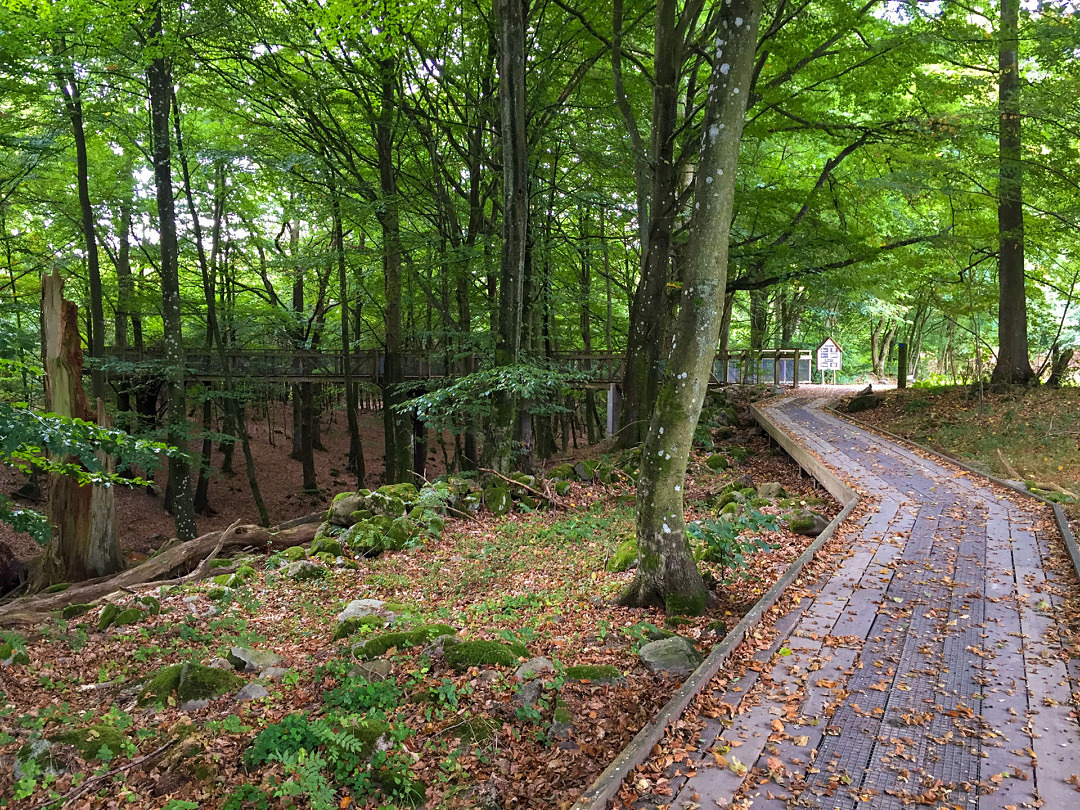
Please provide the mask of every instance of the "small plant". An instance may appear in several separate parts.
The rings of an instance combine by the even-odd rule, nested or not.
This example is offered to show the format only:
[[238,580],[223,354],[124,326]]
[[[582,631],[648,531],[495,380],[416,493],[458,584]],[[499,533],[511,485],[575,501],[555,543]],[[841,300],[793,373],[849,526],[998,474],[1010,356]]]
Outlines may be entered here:
[[[733,578],[749,579],[748,558],[755,552],[769,550],[775,547],[755,533],[763,530],[777,531],[776,517],[764,514],[747,505],[746,513],[731,520],[708,519],[687,524],[687,534],[702,544],[698,557],[703,561],[720,565],[721,581],[729,581]],[[741,536],[745,531],[754,533],[745,539]]]
[[340,709],[346,714],[357,714],[375,710],[382,712],[390,711],[399,705],[403,694],[393,680],[379,681],[369,681],[361,679],[348,679],[340,686],[324,693],[323,698],[327,709]]

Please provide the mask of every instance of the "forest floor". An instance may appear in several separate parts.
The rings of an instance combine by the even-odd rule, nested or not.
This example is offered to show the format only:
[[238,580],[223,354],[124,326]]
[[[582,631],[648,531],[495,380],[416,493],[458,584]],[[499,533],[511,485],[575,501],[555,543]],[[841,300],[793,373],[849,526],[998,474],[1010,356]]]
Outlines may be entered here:
[[[858,420],[917,442],[997,477],[1054,485],[1074,494],[1080,491],[1080,388],[1019,388],[1004,394],[984,391],[980,400],[978,389],[961,386],[888,390],[880,407],[857,414]],[[1074,525],[1080,517],[1080,506],[1075,499],[1064,496],[1060,499]],[[1052,497],[1063,494],[1051,492]]]
[[[97,630],[98,610],[4,637],[27,661],[0,668],[0,805],[41,808],[46,806],[245,810],[260,807],[371,807],[408,805],[414,785],[422,785],[428,807],[568,807],[678,687],[681,679],[649,673],[636,654],[644,643],[666,631],[662,611],[616,607],[612,603],[634,572],[611,573],[605,567],[616,547],[634,532],[633,484],[594,484],[573,483],[558,509],[448,520],[439,540],[358,562],[357,570],[336,570],[326,579],[301,583],[282,578],[279,558],[255,556],[253,577],[244,586],[225,590],[206,582],[161,593],[161,612],[126,626]],[[695,452],[687,485],[688,520],[714,518],[721,489],[742,477],[784,485],[785,499],[756,506],[779,519],[757,529],[761,545],[732,568],[701,563],[720,583],[721,600],[703,617],[669,619],[666,625],[707,653],[812,541],[788,530],[783,515],[808,503],[828,519],[839,507],[761,437],[746,439],[749,455],[720,472],[704,463],[711,453],[743,456],[733,444]],[[349,640],[335,641],[336,616],[349,601],[364,597],[395,603],[409,624],[449,623],[462,638],[522,642],[531,657],[547,657],[555,667],[534,687],[510,667],[454,670],[431,649],[389,648],[384,680],[356,678]],[[138,705],[139,687],[168,664],[212,661],[237,645],[272,652],[284,659],[274,678],[245,674],[258,697],[242,701],[233,691],[201,708]],[[299,464],[287,459],[289,443],[267,423],[254,425],[260,469],[276,471],[260,480],[274,518],[283,520],[319,509],[346,486],[340,419],[323,434],[329,450],[319,468],[320,485],[340,481],[315,502],[299,499]],[[289,737],[314,732],[296,726],[293,715],[328,721],[322,733],[341,735],[361,716],[386,717],[395,743],[365,773],[350,769],[339,736],[305,744],[311,755],[253,765],[251,751],[261,751]],[[119,751],[94,746],[95,760],[64,747],[54,773],[13,768],[18,753],[64,730],[107,726]],[[127,550],[136,556],[152,549],[171,526],[155,496],[126,492],[117,505]],[[254,515],[242,475],[215,480],[210,499],[218,515],[199,524],[202,532]],[[614,682],[564,675],[572,665],[608,665],[622,673]],[[377,414],[365,420],[365,448],[370,459],[379,446]],[[609,445],[571,451],[572,458],[603,455]],[[133,596],[120,600],[120,608],[135,604]]]

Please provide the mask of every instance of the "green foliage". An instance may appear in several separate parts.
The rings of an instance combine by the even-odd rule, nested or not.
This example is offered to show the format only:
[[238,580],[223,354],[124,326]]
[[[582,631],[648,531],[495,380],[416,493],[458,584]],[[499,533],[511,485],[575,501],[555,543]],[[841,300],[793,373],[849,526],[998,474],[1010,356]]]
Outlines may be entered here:
[[570,369],[528,364],[516,364],[489,368],[461,377],[449,384],[395,406],[398,411],[404,414],[416,412],[425,423],[436,429],[459,431],[469,426],[474,420],[491,417],[494,412],[493,394],[498,391],[532,403],[531,410],[534,414],[541,415],[565,411],[564,400],[573,383],[586,381],[591,375],[585,372]]
[[263,790],[251,784],[245,784],[237,787],[228,796],[222,806],[222,810],[270,810],[269,798]]
[[364,713],[375,710],[384,713],[392,710],[400,704],[403,694],[394,681],[390,680],[378,681],[370,681],[350,678],[338,687],[324,692],[323,700],[327,709],[340,711],[345,714],[353,714]]
[[[748,505],[744,513],[729,520],[711,519],[687,523],[687,534],[701,545],[699,557],[702,561],[719,564],[722,576],[726,570],[728,578],[733,577],[749,578],[748,559],[753,553],[774,547],[756,533],[763,530],[776,531],[778,527],[774,515],[765,515]],[[750,533],[745,539],[743,533]]]

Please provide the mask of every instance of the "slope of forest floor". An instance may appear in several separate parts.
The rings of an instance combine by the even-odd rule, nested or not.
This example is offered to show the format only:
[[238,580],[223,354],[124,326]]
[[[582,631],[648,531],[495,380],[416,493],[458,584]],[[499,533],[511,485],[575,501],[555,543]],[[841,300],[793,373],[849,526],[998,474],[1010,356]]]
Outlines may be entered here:
[[[614,550],[634,532],[632,484],[572,483],[559,509],[448,520],[440,539],[371,559],[356,559],[356,570],[336,569],[325,579],[299,583],[283,576],[281,555],[249,559],[254,570],[245,585],[224,589],[209,581],[159,593],[161,613],[99,632],[99,609],[5,637],[9,665],[0,668],[0,804],[21,807],[69,806],[228,810],[268,807],[328,808],[423,805],[431,807],[568,807],[677,688],[681,680],[647,672],[636,653],[651,638],[675,631],[707,653],[812,540],[789,530],[783,516],[808,503],[828,518],[838,509],[788,458],[770,451],[764,438],[753,438],[746,458],[719,472],[705,462],[715,450],[696,452],[687,486],[688,519],[715,518],[721,491],[734,481],[777,482],[787,491],[781,501],[752,500],[762,514],[779,516],[753,532],[760,545],[737,550],[747,556],[729,567],[701,563],[719,582],[720,601],[703,617],[666,619],[660,611],[613,607],[613,600],[634,574],[605,570]],[[516,674],[517,664],[455,670],[431,647],[392,647],[358,677],[352,645],[382,628],[364,627],[352,638],[334,640],[338,612],[356,598],[389,602],[405,627],[450,624],[461,638],[521,643],[528,651],[519,661],[544,656],[553,667],[534,682]],[[170,664],[215,662],[237,646],[272,652],[283,659],[274,671],[244,672],[231,690],[204,706],[140,705],[138,695],[149,679]],[[358,771],[346,749],[371,717],[389,722],[389,746]],[[65,730],[92,728],[89,748],[54,747],[47,761],[14,770],[16,758]],[[575,664],[614,667],[617,678],[597,669],[595,677],[566,671]],[[122,609],[137,603],[133,594],[117,603]],[[253,698],[240,701],[239,685]]]
[[1074,523],[1080,516],[1080,506],[1072,495],[1080,492],[1080,388],[1017,388],[1007,393],[979,392],[977,387],[943,386],[886,391],[879,407],[856,414],[855,418],[873,427],[878,427],[924,445],[999,478],[1024,480],[1028,487],[1061,502]]

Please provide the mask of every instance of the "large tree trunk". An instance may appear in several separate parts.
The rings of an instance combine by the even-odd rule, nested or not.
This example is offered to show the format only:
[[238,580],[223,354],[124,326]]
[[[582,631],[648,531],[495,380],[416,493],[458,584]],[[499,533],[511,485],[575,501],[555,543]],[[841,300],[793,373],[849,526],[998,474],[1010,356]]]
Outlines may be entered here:
[[726,281],[728,245],[734,198],[736,169],[763,0],[735,0],[720,7],[720,33],[716,41],[710,89],[704,112],[703,133],[695,183],[695,203],[677,323],[663,378],[644,447],[638,483],[637,530],[639,565],[634,580],[621,598],[624,605],[662,605],[670,613],[700,614],[707,605],[708,593],[696,565],[685,532],[683,489],[688,458],[711,372],[722,316]]
[[345,402],[349,440],[349,449],[346,469],[355,474],[358,488],[363,488],[366,474],[362,445],[359,432],[357,390],[352,378],[351,359],[350,314],[348,291],[348,277],[345,259],[343,225],[339,198],[334,188],[332,199],[335,246],[338,268],[340,322]]
[[998,192],[999,266],[998,359],[991,378],[996,385],[1026,383],[1036,378],[1028,357],[1027,314],[1026,306],[1022,180],[1020,89],[1018,69],[1018,22],[1019,0],[1002,0],[1000,9],[999,84],[999,179]]
[[151,7],[152,20],[148,40],[160,52],[147,69],[151,115],[152,144],[158,216],[168,410],[167,441],[184,451],[169,457],[169,480],[173,495],[172,509],[178,538],[186,541],[195,537],[196,529],[188,452],[188,426],[186,418],[185,364],[178,270],[178,252],[171,168],[170,118],[171,78],[164,53],[161,49],[163,45],[163,20],[160,0],[156,0]]
[[[77,184],[80,209],[80,223],[87,255],[87,267],[90,295],[90,356],[100,361],[91,368],[93,398],[105,400],[106,395],[105,378],[100,362],[104,356],[104,321],[102,288],[95,225],[95,218],[89,194],[89,180],[88,157],[79,84],[73,71],[59,67],[56,72],[57,81],[64,98],[65,108],[72,130],[76,151]],[[54,54],[59,58],[67,48],[62,37]]]
[[657,0],[654,41],[654,69],[652,130],[650,155],[653,168],[647,245],[643,245],[641,274],[631,308],[626,360],[622,388],[623,397],[620,418],[619,446],[626,447],[637,445],[645,435],[657,393],[664,328],[665,289],[668,281],[671,253],[671,240],[677,213],[678,179],[674,163],[679,93],[679,72],[683,59],[682,41],[677,24],[678,2],[674,0]]
[[[525,78],[525,47],[527,0],[494,0],[497,19],[500,129],[503,170],[503,202],[502,247],[495,360],[497,367],[517,364],[520,356],[529,201],[528,189]],[[494,395],[495,412],[490,422],[484,448],[487,465],[503,475],[509,473],[513,461],[512,437],[515,421],[515,403],[512,394],[497,390]]]
[[401,281],[402,248],[401,244],[397,178],[397,172],[394,162],[394,119],[396,100],[395,78],[396,64],[393,59],[381,62],[381,104],[374,130],[380,178],[380,205],[377,213],[383,236],[383,256],[385,304],[384,316],[386,348],[383,387],[385,454],[385,483],[391,483],[412,480],[411,425],[408,416],[397,412],[395,406],[405,401],[407,395],[400,389],[404,380],[401,305],[402,288]]
[[[52,475],[50,483],[47,516],[53,532],[30,590],[39,590],[59,581],[76,582],[122,570],[123,564],[116,541],[114,489],[110,487],[80,485],[72,476]],[[96,415],[90,410],[82,384],[82,354],[78,329],[78,312],[75,304],[63,298],[63,281],[55,272],[43,279],[41,336],[45,374],[45,405],[47,410],[62,416],[94,421]],[[97,421],[104,420],[104,411],[98,410]]]

